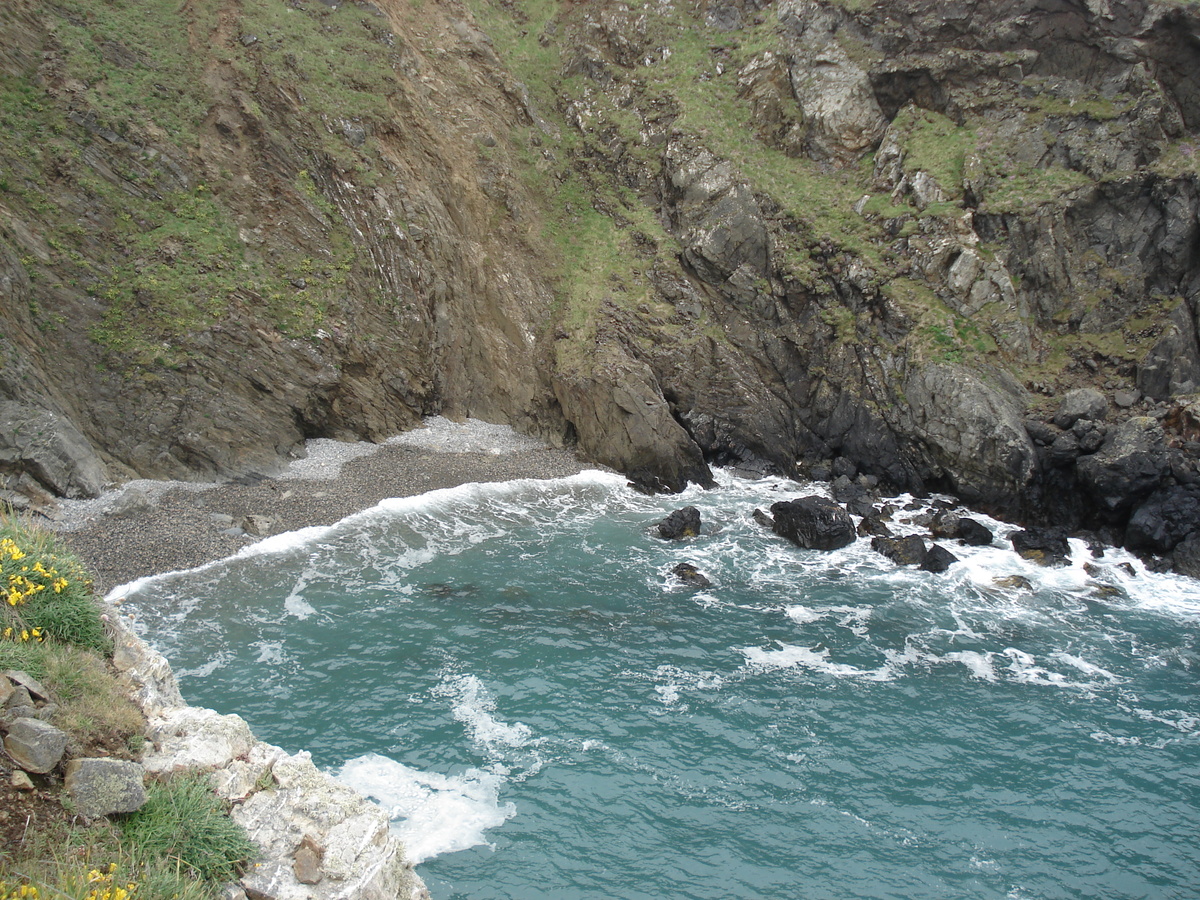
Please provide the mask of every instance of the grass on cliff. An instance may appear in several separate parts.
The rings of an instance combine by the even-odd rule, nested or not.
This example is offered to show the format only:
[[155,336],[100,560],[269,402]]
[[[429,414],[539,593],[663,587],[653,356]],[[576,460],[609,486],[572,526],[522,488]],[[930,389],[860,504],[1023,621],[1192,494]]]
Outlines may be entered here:
[[[243,830],[228,817],[228,806],[212,793],[204,776],[181,777],[149,786],[147,804],[137,812],[86,826],[73,822],[69,800],[62,794],[61,771],[32,776],[37,790],[25,793],[10,782],[7,763],[0,764],[0,900],[217,900],[225,883],[235,878],[256,852]],[[67,733],[69,757],[137,758],[144,744],[145,719],[104,661],[111,648],[87,573],[50,533],[30,526],[8,511],[0,517],[0,670],[23,671],[46,687],[56,708],[49,722]]]

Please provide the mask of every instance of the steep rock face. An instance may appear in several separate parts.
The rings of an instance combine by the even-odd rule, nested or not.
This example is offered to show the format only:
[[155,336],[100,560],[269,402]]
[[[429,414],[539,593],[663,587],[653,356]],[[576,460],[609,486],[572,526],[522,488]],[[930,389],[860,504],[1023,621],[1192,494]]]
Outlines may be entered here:
[[[1147,416],[1163,427],[1150,452],[1166,488],[1193,484],[1197,445],[1183,412],[1200,383],[1200,52],[1197,8],[1174,2],[989,2],[752,0],[660,5],[352,2],[301,7],[278,0],[146,0],[136,15],[75,0],[17,0],[0,10],[0,154],[8,166],[0,195],[0,399],[27,419],[56,423],[54,440],[22,443],[8,424],[0,464],[6,498],[80,492],[129,475],[223,478],[273,470],[309,436],[382,438],[436,412],[508,422],[621,469],[650,490],[710,481],[709,462],[794,474],[797,462],[843,458],[900,488],[943,488],[1016,515],[1122,529],[1147,492],[1115,497],[1108,457],[1124,418]],[[1052,424],[1060,395],[1087,386],[1112,408],[1067,428]]]

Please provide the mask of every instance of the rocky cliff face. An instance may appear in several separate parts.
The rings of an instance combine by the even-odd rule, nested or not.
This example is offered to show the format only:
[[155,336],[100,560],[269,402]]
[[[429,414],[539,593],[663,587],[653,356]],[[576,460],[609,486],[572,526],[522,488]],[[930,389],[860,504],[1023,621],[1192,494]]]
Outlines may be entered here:
[[[10,491],[83,495],[120,476],[233,477],[270,470],[306,436],[383,437],[430,413],[479,416],[566,443],[658,490],[709,479],[710,463],[783,471],[838,457],[899,487],[945,489],[1008,514],[1111,529],[1116,540],[1146,508],[1196,510],[1200,367],[1200,13],[1194,3],[1014,0],[964,3],[719,0],[673,4],[200,1],[141,4],[18,1],[1,12],[5,175],[0,193],[1,463]],[[1161,554],[1186,536],[1149,529],[1132,539]],[[1100,396],[1078,416],[1060,408],[1071,391],[1088,388]]]

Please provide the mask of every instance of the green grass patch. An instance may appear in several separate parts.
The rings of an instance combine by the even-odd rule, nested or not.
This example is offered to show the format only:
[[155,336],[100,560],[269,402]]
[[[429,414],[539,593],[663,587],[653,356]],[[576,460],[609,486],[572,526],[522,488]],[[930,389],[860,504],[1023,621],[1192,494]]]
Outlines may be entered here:
[[205,882],[217,884],[233,880],[255,856],[256,850],[241,827],[229,817],[227,805],[213,794],[204,775],[177,776],[169,782],[151,784],[147,792],[147,802],[142,808],[125,819],[121,827],[122,842],[136,858],[176,859],[184,871]]

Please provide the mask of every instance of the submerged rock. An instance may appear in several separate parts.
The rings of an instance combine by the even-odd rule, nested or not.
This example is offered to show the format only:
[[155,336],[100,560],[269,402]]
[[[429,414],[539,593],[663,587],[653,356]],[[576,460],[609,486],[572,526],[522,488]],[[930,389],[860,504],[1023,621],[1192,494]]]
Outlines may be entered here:
[[690,537],[695,537],[699,535],[701,526],[701,518],[699,510],[692,506],[687,506],[671,513],[657,525],[659,535],[663,538],[669,540],[677,540]]
[[805,549],[833,550],[846,546],[855,541],[858,535],[850,515],[834,501],[818,496],[810,496],[793,500],[774,503],[770,508],[774,518],[774,532]]
[[711,582],[707,577],[702,574],[696,566],[690,563],[684,562],[674,567],[672,571],[683,584],[699,589],[704,589],[711,586]]
[[873,538],[871,542],[872,549],[901,565],[909,565],[920,566],[925,560],[927,552],[924,542],[920,536],[910,535],[901,538],[879,537]]

